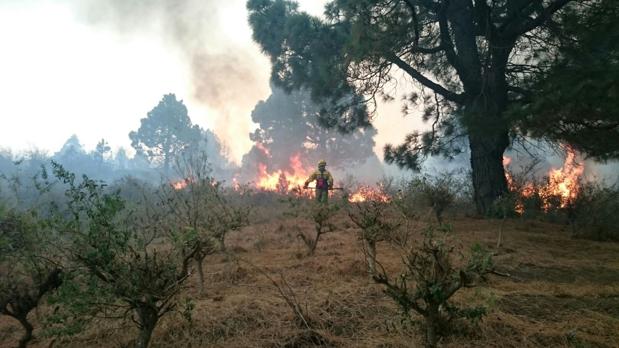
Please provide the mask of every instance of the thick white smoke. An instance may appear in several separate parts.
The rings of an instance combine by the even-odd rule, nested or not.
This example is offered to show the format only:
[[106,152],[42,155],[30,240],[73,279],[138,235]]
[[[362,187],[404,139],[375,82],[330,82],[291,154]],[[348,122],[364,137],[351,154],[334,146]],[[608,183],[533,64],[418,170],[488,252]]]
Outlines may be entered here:
[[[231,150],[234,157],[238,158],[249,146],[248,134],[251,129],[249,115],[256,102],[268,95],[268,61],[251,40],[251,33],[246,20],[245,0],[218,1],[214,0],[64,0],[74,9],[77,19],[87,24],[116,32],[122,36],[158,35],[170,49],[184,61],[189,72],[191,96],[179,96],[183,98],[188,97],[207,108],[211,113],[209,119],[210,125]],[[175,91],[161,91],[165,93]]]

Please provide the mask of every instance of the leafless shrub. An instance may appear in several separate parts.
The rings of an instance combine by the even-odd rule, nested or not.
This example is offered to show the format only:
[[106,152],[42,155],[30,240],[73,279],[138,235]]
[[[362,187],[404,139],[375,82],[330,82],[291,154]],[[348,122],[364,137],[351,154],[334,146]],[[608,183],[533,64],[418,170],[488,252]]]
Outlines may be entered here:
[[277,280],[262,269],[252,264],[251,266],[268,279],[278,292],[279,296],[283,299],[290,309],[295,319],[296,326],[301,330],[300,334],[293,337],[287,342],[284,343],[283,347],[294,347],[310,345],[315,346],[330,346],[329,342],[317,331],[312,320],[307,306],[303,306],[300,302],[298,297],[295,291],[283,275],[279,273],[279,280]]

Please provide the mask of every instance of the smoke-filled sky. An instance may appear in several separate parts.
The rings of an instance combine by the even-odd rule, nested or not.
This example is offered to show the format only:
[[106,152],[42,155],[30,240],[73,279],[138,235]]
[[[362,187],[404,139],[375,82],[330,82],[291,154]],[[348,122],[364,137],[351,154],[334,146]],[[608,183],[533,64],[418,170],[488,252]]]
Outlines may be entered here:
[[[37,147],[51,152],[57,150],[70,135],[77,134],[86,147],[92,149],[100,138],[105,138],[114,148],[131,145],[127,133],[139,127],[139,122],[158,102],[165,93],[174,93],[187,104],[193,122],[214,130],[229,149],[232,159],[238,162],[251,145],[247,134],[256,127],[251,122],[250,114],[256,102],[269,96],[270,63],[252,40],[244,0],[0,0],[0,147],[19,151]],[[401,122],[398,102],[382,106],[376,124],[379,131],[376,149],[381,157],[384,143],[402,138],[406,129],[391,126]],[[299,0],[301,9],[320,16],[327,0]]]

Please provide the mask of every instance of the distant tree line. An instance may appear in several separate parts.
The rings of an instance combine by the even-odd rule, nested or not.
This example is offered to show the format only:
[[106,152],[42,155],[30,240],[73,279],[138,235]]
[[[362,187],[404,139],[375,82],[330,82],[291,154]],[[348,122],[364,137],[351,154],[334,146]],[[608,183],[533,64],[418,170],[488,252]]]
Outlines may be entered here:
[[[170,169],[175,161],[182,156],[203,155],[207,157],[212,174],[220,178],[229,178],[234,168],[226,156],[225,149],[220,140],[213,132],[192,123],[188,115],[188,111],[182,100],[178,100],[174,94],[167,94],[141,121],[140,128],[128,134],[136,154],[131,158],[125,149],[121,147],[115,152],[105,139],[101,139],[93,151],[87,151],[80,141],[77,135],[71,135],[57,152],[50,155],[38,149],[19,154],[13,153],[9,150],[0,151],[0,174],[4,180],[0,180],[0,190],[11,190],[11,186],[22,184],[32,185],[31,178],[39,173],[42,167],[48,167],[53,160],[71,172],[87,175],[92,178],[112,182],[127,176],[133,176],[152,182],[160,182],[161,176],[172,177],[178,175]],[[22,195],[26,191],[22,189]]]

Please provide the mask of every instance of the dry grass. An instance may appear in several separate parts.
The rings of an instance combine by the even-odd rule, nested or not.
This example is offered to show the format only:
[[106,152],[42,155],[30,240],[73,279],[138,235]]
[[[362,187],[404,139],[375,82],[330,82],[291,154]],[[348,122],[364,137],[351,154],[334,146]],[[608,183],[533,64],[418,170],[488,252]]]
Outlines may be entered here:
[[[381,287],[370,282],[353,226],[342,215],[336,222],[338,232],[326,234],[319,244],[315,256],[305,257],[303,244],[295,237],[299,229],[310,232],[314,228],[310,221],[275,216],[231,234],[227,240],[231,254],[215,254],[206,259],[205,294],[199,295],[197,277],[192,278],[182,296],[193,299],[195,306],[192,323],[187,321],[180,315],[165,316],[153,335],[152,347],[301,347],[321,345],[340,347],[401,347],[422,346],[421,330],[412,323],[401,323],[396,306],[383,295]],[[489,315],[476,327],[468,323],[459,323],[454,334],[443,339],[440,345],[446,347],[619,347],[619,244],[574,240],[563,226],[525,221],[508,221],[504,227],[502,248],[496,251],[495,262],[500,270],[512,275],[508,278],[491,275],[479,288],[462,290],[454,297],[455,302],[486,305]],[[53,347],[120,347],[130,345],[135,329],[128,323],[102,321],[86,332],[69,340],[55,342]],[[464,218],[454,219],[454,239],[462,251],[479,242],[490,249],[495,247],[499,222]],[[262,270],[279,280],[280,274],[290,285],[313,330],[305,330],[296,320],[294,314]],[[18,325],[5,317],[0,317],[0,346],[14,346],[20,333]],[[400,270],[400,260],[396,249],[382,242],[378,251],[379,260],[391,273]],[[32,346],[50,347],[50,339],[38,339]]]

